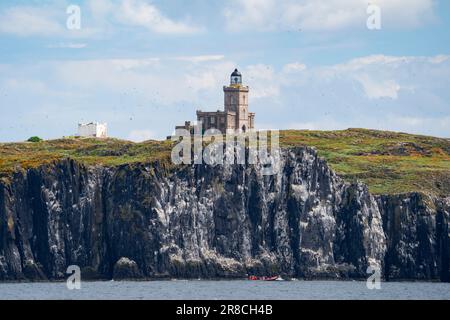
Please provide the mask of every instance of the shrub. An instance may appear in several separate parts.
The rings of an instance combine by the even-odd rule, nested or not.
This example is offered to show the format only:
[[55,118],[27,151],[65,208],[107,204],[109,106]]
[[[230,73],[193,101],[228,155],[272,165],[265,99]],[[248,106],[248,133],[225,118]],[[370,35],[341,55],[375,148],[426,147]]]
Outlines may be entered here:
[[41,138],[37,136],[32,136],[34,137],[31,137],[26,141],[35,143],[37,142],[41,142],[42,140]]

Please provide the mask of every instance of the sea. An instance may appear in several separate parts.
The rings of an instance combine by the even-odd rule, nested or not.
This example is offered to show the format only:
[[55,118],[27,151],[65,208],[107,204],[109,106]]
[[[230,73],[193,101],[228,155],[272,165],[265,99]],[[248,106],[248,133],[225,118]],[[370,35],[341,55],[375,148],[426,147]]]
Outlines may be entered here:
[[379,289],[369,289],[365,281],[305,281],[301,280],[287,281],[265,281],[231,280],[214,281],[192,280],[170,280],[165,281],[115,281],[93,282],[81,282],[80,289],[69,289],[65,282],[39,283],[0,283],[0,300],[20,300],[25,299],[39,300],[43,299],[60,300],[195,300],[318,300],[346,300],[350,299],[365,300],[425,299],[430,300],[450,300],[450,283],[426,282],[381,282]]

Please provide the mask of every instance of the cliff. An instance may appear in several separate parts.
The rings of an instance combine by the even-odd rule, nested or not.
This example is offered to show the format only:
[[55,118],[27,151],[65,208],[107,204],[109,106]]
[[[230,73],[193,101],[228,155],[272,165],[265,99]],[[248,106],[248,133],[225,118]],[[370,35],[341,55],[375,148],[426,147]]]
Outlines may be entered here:
[[450,249],[449,229],[450,197],[431,195],[416,192],[399,194],[372,194],[364,183],[346,181],[335,173],[315,150],[309,147],[289,147],[282,150],[281,172],[273,176],[262,176],[259,165],[208,166],[204,165],[182,166],[170,169],[161,161],[112,164],[91,164],[67,158],[15,171],[0,183],[0,280],[15,280],[62,279],[68,265],[80,265],[83,278],[156,278],[165,277],[188,278],[243,277],[247,274],[265,275],[276,274],[299,278],[365,278],[368,265],[380,265],[385,279],[416,279],[449,281]]

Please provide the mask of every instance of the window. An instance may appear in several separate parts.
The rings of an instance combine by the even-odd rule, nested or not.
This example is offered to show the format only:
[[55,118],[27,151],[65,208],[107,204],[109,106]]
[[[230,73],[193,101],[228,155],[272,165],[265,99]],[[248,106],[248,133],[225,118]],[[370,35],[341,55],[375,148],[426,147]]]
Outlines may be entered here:
[[215,124],[215,117],[213,116],[210,117],[210,122],[211,124]]

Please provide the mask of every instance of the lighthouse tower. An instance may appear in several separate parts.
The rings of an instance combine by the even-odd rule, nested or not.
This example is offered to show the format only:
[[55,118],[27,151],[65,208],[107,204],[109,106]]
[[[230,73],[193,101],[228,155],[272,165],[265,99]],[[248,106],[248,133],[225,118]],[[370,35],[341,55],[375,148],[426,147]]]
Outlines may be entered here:
[[[197,126],[200,122],[203,132],[210,129],[217,129],[224,133],[231,131],[234,132],[244,132],[254,128],[254,123],[255,113],[251,113],[248,106],[249,102],[249,87],[244,85],[242,81],[242,74],[235,68],[230,77],[230,84],[223,87],[224,95],[224,110],[216,109],[218,111],[205,111],[197,110]],[[194,127],[189,120],[182,126],[176,126],[175,129],[186,129],[193,133]]]
[[225,113],[235,114],[234,121],[234,123],[228,123],[227,127],[230,129],[239,130],[243,132],[247,131],[249,129],[253,129],[254,125],[254,113],[249,113],[248,102],[249,87],[242,84],[242,75],[236,68],[230,76],[230,86],[223,86],[224,94],[224,108]]

